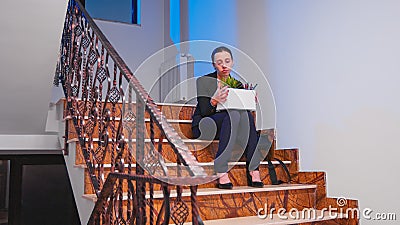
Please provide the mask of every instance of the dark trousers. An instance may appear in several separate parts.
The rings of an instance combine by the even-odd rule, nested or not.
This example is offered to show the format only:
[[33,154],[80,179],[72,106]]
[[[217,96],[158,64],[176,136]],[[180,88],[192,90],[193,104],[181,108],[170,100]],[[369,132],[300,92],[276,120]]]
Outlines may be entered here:
[[[241,110],[228,110],[224,111],[218,112],[211,116],[202,118],[198,126],[192,128],[194,138],[204,139],[206,140],[219,139],[219,144],[218,149],[214,163],[215,171],[218,173],[228,172],[228,161],[238,161],[240,158],[232,159],[232,152],[235,144],[238,144],[244,151],[246,158],[246,164],[249,171],[258,170],[259,163],[262,160],[259,153],[255,154],[257,149],[258,135],[255,127],[253,115],[249,111]],[[254,155],[255,159],[252,159]]]

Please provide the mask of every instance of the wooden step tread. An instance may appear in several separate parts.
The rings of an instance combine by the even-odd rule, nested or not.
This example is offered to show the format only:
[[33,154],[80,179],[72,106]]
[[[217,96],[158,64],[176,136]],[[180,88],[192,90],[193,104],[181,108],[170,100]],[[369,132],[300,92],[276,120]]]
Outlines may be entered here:
[[[181,140],[185,143],[196,143],[205,144],[212,143],[216,143],[220,142],[218,140],[214,140],[210,141],[206,140],[195,139],[181,138]],[[66,142],[69,143],[77,142],[80,140],[77,138],[73,138],[71,139],[70,139]],[[151,139],[147,138],[146,137],[145,142],[150,143],[151,141]],[[99,138],[93,138],[93,142],[98,142],[99,140]],[[163,143],[168,143],[168,141],[167,139],[163,139]],[[157,138],[155,138],[154,141],[157,142],[160,140]],[[136,139],[132,139],[132,142],[136,142]],[[130,140],[126,139],[124,140],[127,142]],[[110,140],[109,138],[109,142],[112,142],[111,138]],[[86,141],[88,141],[88,138],[86,138]]]
[[[162,106],[171,106],[188,107],[196,107],[196,104],[190,103],[177,103],[159,102],[153,102],[157,105]],[[57,104],[61,102],[67,102],[66,98],[64,97],[58,100]],[[120,100],[116,103],[121,104],[125,103],[121,100]],[[78,101],[82,101],[82,98],[78,97],[80,98],[75,99]],[[134,101],[130,104],[136,104],[136,102]],[[104,100],[100,101],[103,103],[106,101]],[[128,104],[127,101],[126,104]]]
[[[192,120],[190,119],[167,119],[166,118],[167,122],[172,123],[180,123],[191,124],[192,122]],[[72,119],[72,117],[70,116],[68,116],[64,118],[64,121]],[[119,121],[122,119],[119,117],[115,117],[115,121]],[[150,119],[149,118],[145,118],[145,122],[150,122]],[[90,118],[87,116],[85,116],[84,119],[87,120]]]
[[[313,189],[317,188],[317,185],[309,184],[282,184],[280,185],[266,185],[262,188],[255,188],[247,186],[235,186],[232,190],[227,189],[209,188],[199,188],[197,192],[197,196],[221,195],[226,194],[238,194],[245,193],[268,192],[277,191],[296,190]],[[86,194],[82,196],[87,199],[92,200],[95,202],[97,198],[95,194]],[[162,199],[163,195],[161,191],[155,191],[153,197],[155,199]],[[190,196],[190,189],[183,189],[182,197],[186,197]],[[176,190],[171,190],[170,197],[172,198],[177,197]],[[146,198],[150,198],[149,194],[146,194]],[[126,194],[124,194],[124,201],[126,198]]]
[[[245,166],[246,164],[246,162],[231,162],[227,164],[230,166]],[[214,166],[214,163],[212,162],[199,162],[198,165],[201,166]],[[166,166],[169,167],[176,167],[177,164],[175,163],[166,163]],[[78,164],[80,165],[75,165],[75,167],[80,168],[86,168],[88,167],[84,164]],[[104,164],[103,167],[106,168],[110,168],[111,166],[111,164]],[[279,165],[279,162],[277,161],[271,161],[273,165]],[[291,161],[282,161],[285,165],[291,164]],[[263,165],[267,165],[268,163],[267,161],[263,161],[259,164]],[[131,164],[132,167],[136,167],[136,164]],[[125,166],[127,167],[127,163]]]
[[165,106],[171,106],[186,107],[194,107],[192,108],[196,107],[196,104],[186,103],[175,103],[159,102],[155,102],[156,105]]
[[[307,210],[303,217],[302,212],[303,211],[299,210],[299,218],[293,218],[289,213],[281,214],[277,214],[267,215],[268,217],[264,219],[257,216],[241,217],[230,218],[226,219],[210,220],[203,221],[205,225],[241,225],[245,224],[258,225],[274,225],[297,224],[301,224],[317,222],[337,219],[346,218],[343,214],[332,212],[331,215],[325,209],[325,211],[313,209],[308,209],[312,211],[311,216],[309,216]],[[184,223],[184,225],[188,225],[192,223]]]
[[[198,189],[197,194],[197,196],[215,195],[226,194],[249,193],[264,192],[278,191],[287,190],[293,190],[310,189],[317,188],[317,185],[299,184],[282,184],[280,185],[266,185],[265,184],[263,188],[255,188],[247,186],[236,186],[232,189],[230,190],[215,188],[202,188]],[[186,197],[191,195],[190,194],[190,190],[188,189],[184,189],[182,196]],[[172,189],[170,197],[176,197],[176,193],[174,189],[173,191]],[[162,198],[163,197],[160,191],[160,194],[156,196],[160,198]],[[155,193],[154,197],[155,195],[159,193]]]

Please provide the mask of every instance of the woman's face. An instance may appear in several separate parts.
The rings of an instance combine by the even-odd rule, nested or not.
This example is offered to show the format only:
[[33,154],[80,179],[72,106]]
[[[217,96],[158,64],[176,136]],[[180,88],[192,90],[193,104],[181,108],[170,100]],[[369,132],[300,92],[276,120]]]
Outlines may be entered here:
[[214,60],[213,65],[214,67],[217,71],[218,76],[222,77],[226,77],[229,76],[231,69],[233,65],[233,60],[231,56],[228,52],[224,51],[220,52],[219,52],[214,55]]

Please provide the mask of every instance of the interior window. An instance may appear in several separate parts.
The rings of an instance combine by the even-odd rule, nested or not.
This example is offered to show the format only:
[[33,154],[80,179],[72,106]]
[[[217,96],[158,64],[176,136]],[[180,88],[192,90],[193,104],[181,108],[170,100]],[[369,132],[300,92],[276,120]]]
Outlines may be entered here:
[[84,4],[86,9],[89,13],[92,18],[96,19],[133,24],[140,24],[140,0],[85,0]]

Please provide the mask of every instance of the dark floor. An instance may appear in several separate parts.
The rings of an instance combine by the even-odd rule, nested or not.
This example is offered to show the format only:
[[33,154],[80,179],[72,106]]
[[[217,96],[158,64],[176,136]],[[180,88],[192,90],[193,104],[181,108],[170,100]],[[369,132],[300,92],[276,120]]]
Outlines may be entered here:
[[[2,169],[0,173],[8,174],[9,184],[6,191],[9,193],[8,206],[4,205],[5,199],[3,195],[0,199],[3,201],[0,205],[0,225],[76,225],[80,224],[79,218],[63,156],[61,155],[30,155],[8,156],[0,155],[0,160],[9,160],[10,165],[7,172]],[[8,211],[1,210],[7,207]]]
[[0,210],[0,225],[7,225],[8,223],[8,211],[4,210]]

